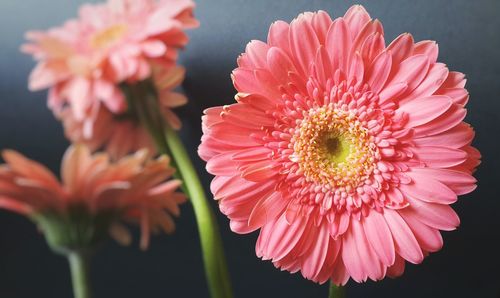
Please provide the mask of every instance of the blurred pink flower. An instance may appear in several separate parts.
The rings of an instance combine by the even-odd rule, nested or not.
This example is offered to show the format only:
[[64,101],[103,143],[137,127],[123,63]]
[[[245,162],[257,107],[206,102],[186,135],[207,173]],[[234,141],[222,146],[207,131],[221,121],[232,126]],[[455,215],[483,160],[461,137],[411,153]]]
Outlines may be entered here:
[[[2,155],[7,164],[0,165],[0,207],[37,219],[45,219],[37,223],[44,223],[49,216],[72,223],[79,218],[72,218],[72,212],[76,210],[98,221],[104,217],[106,225],[112,236],[122,244],[129,244],[131,237],[120,222],[136,222],[140,224],[142,233],[141,240],[141,248],[146,249],[149,242],[150,233],[162,230],[167,233],[173,232],[175,227],[172,217],[179,215],[178,205],[186,200],[184,195],[175,191],[181,183],[179,180],[168,180],[174,171],[169,165],[169,157],[163,156],[151,161],[145,149],[116,161],[111,161],[108,155],[104,153],[91,154],[88,148],[83,145],[72,145],[65,153],[61,168],[62,183],[44,166],[23,156],[15,151],[5,150]],[[85,227],[87,231],[98,230],[99,227]]]
[[383,279],[386,275],[397,276],[403,273],[406,261],[419,264],[428,253],[440,250],[443,244],[440,230],[454,230],[459,224],[459,218],[450,206],[459,196],[475,190],[476,180],[470,175],[479,163],[480,153],[470,145],[475,133],[464,121],[468,96],[463,73],[449,71],[445,64],[437,62],[438,48],[434,41],[415,42],[409,33],[402,34],[386,46],[381,22],[372,19],[362,6],[352,6],[342,18],[332,21],[327,12],[303,13],[290,23],[276,21],[270,28],[267,42],[251,41],[240,58],[231,78],[238,92],[235,104],[207,109],[203,118],[203,135],[199,153],[207,163],[207,170],[216,176],[210,186],[222,212],[229,217],[232,230],[238,233],[248,233],[261,229],[256,248],[257,256],[273,262],[276,267],[293,272],[300,271],[305,278],[321,283],[331,279],[334,283],[343,285],[351,278],[358,282]]
[[153,65],[168,68],[174,66],[179,49],[189,41],[183,29],[196,27],[198,23],[192,14],[195,4],[190,0],[110,0],[102,4],[86,4],[81,7],[78,18],[66,22],[63,26],[50,29],[45,32],[28,32],[27,37],[30,42],[22,47],[23,51],[33,55],[38,62],[30,77],[30,90],[50,89],[48,105],[58,114],[68,103],[76,120],[92,122],[99,113],[102,103],[110,112],[117,114],[125,112],[128,104],[117,84],[124,82],[137,82],[151,77]]
[[[157,151],[155,144],[149,133],[141,124],[136,115],[130,113],[114,114],[106,106],[100,106],[98,113],[92,122],[90,127],[87,127],[85,121],[79,121],[74,115],[71,109],[65,106],[58,116],[62,121],[66,136],[71,142],[85,144],[93,151],[103,148],[108,152],[113,159],[117,159],[143,148],[147,148],[149,153],[155,155]],[[171,91],[183,81],[185,69],[177,66],[166,69],[155,71],[155,85],[158,92],[158,98],[162,115],[170,126],[175,129],[179,129],[181,125],[180,119],[176,115],[171,109],[183,105],[187,102],[187,98],[183,94]]]

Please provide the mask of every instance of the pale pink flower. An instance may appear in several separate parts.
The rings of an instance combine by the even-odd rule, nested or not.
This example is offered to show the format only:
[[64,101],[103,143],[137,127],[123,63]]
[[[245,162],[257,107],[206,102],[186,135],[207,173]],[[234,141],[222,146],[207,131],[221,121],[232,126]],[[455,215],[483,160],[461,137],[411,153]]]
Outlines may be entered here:
[[24,52],[32,54],[38,62],[30,77],[30,90],[50,89],[48,106],[58,114],[68,103],[73,111],[74,117],[79,121],[93,121],[99,112],[101,102],[111,113],[121,113],[127,110],[127,104],[118,86],[119,83],[140,81],[151,77],[153,65],[169,68],[175,64],[178,50],[188,42],[184,29],[195,27],[199,24],[192,14],[195,4],[190,0],[111,0],[102,4],[86,4],[81,7],[78,18],[66,22],[63,26],[50,29],[45,32],[29,32],[26,37],[31,41],[22,48]]
[[0,166],[0,207],[37,219],[43,231],[45,222],[54,218],[75,225],[79,224],[78,219],[72,217],[75,211],[94,219],[90,223],[104,223],[104,226],[82,227],[97,234],[100,228],[108,228],[112,236],[122,244],[128,244],[131,238],[126,229],[122,226],[122,222],[140,223],[142,233],[141,240],[141,248],[147,248],[151,232],[163,231],[167,233],[173,232],[175,228],[172,216],[179,216],[179,205],[187,199],[182,193],[175,192],[181,182],[177,180],[168,180],[175,171],[169,165],[169,159],[165,155],[153,160],[149,158],[145,149],[116,161],[111,161],[108,155],[104,153],[91,154],[89,149],[83,145],[72,145],[65,153],[61,168],[61,182],[44,166],[23,156],[15,151],[5,150],[2,155],[6,163]]
[[[137,115],[130,113],[115,114],[106,107],[101,105],[95,118],[88,127],[88,122],[77,120],[71,108],[65,107],[58,115],[62,122],[64,127],[66,137],[72,142],[85,144],[93,151],[103,148],[112,158],[117,159],[143,148],[147,148],[149,153],[153,155],[157,153],[156,145],[148,132],[140,122]],[[158,91],[158,101],[161,108],[162,115],[170,126],[175,129],[180,129],[181,125],[181,121],[171,109],[183,105],[187,102],[187,98],[182,94],[172,91],[183,81],[185,72],[184,68],[176,66],[174,67],[155,71],[153,77],[155,82],[155,86]]]
[[199,153],[207,163],[207,170],[216,176],[210,186],[222,212],[229,217],[231,229],[238,233],[248,233],[261,229],[255,250],[259,257],[273,262],[276,267],[293,272],[300,271],[305,278],[321,283],[331,279],[336,284],[344,284],[351,278],[358,282],[383,279],[386,275],[397,276],[403,273],[405,262],[420,263],[428,253],[438,251],[443,245],[440,230],[454,230],[459,224],[459,218],[450,206],[459,196],[474,191],[476,180],[470,175],[479,162],[480,153],[470,145],[474,135],[472,128],[463,122],[468,95],[463,74],[449,71],[445,64],[437,62],[438,48],[434,41],[415,42],[409,33],[402,34],[386,47],[381,23],[371,18],[362,6],[352,6],[344,16],[333,21],[326,12],[304,13],[290,23],[276,21],[270,28],[267,42],[252,41],[238,60],[238,67],[231,76],[238,92],[235,104],[207,109],[203,118],[203,135]]

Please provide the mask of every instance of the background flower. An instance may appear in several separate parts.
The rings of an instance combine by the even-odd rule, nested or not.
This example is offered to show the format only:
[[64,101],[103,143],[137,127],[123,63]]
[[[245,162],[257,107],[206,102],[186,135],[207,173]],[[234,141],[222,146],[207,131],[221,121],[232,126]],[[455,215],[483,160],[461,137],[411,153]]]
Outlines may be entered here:
[[147,0],[143,1],[123,0],[111,0],[103,4],[87,4],[82,6],[78,18],[67,21],[63,26],[50,29],[46,32],[33,31],[26,34],[30,42],[22,47],[23,51],[33,55],[38,62],[30,77],[30,90],[50,89],[48,105],[57,115],[68,104],[76,121],[86,122],[86,126],[90,128],[102,109],[101,104],[112,113],[117,114],[127,112],[127,102],[117,84],[124,82],[135,82],[147,79],[152,75],[154,66],[169,68],[175,65],[178,49],[184,46],[188,40],[183,30],[199,25],[192,13],[195,4],[189,0]]
[[207,163],[207,170],[216,176],[211,185],[215,198],[219,200],[221,211],[230,218],[232,231],[246,233],[261,229],[256,248],[258,256],[271,260],[278,267],[293,272],[301,271],[304,277],[322,283],[331,278],[336,284],[345,284],[350,277],[359,282],[403,274],[405,262],[420,263],[428,253],[442,248],[441,230],[453,230],[459,225],[459,219],[449,205],[475,188],[475,179],[470,175],[479,162],[479,152],[470,145],[474,135],[470,126],[462,122],[468,97],[463,74],[449,71],[445,65],[437,62],[438,48],[434,41],[415,42],[410,34],[404,33],[386,47],[382,25],[378,20],[372,20],[362,6],[352,6],[342,18],[332,21],[326,12],[304,13],[289,24],[279,21],[271,25],[267,42],[252,41],[238,60],[238,67],[233,73],[234,86],[238,91],[235,104],[207,109],[203,118],[204,135],[198,152]]
[[[109,231],[116,240],[123,244],[128,244],[132,239],[121,223],[126,222],[138,223],[141,227],[141,248],[146,249],[149,242],[150,233],[162,231],[172,233],[175,227],[172,217],[179,215],[178,205],[185,201],[185,195],[174,191],[181,185],[179,180],[168,180],[174,171],[169,165],[168,157],[162,156],[154,160],[148,159],[146,149],[113,162],[106,153],[91,154],[88,148],[82,145],[75,145],[68,148],[61,166],[62,183],[44,166],[23,156],[15,151],[5,150],[2,155],[6,163],[0,167],[0,207],[28,216],[35,220],[46,234],[49,242],[52,246],[67,248],[74,246],[92,246],[103,239],[103,233]],[[69,228],[74,227],[79,231],[74,231]]]

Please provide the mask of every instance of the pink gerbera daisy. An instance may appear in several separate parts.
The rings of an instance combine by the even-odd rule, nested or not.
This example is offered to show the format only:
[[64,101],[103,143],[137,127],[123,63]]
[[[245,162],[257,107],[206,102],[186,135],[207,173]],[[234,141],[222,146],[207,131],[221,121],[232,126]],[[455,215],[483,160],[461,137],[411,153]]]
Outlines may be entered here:
[[197,26],[198,22],[192,15],[194,4],[191,0],[111,0],[102,4],[87,4],[82,6],[78,18],[66,22],[63,26],[51,29],[46,32],[28,32],[27,37],[31,42],[23,46],[23,51],[31,54],[39,61],[30,78],[30,90],[50,88],[49,105],[57,114],[67,105],[71,107],[74,117],[79,121],[87,121],[89,128],[99,113],[101,102],[112,113],[121,113],[127,111],[127,104],[118,84],[124,82],[136,82],[150,78],[155,65],[167,68],[174,66],[178,50],[187,43],[187,36],[183,30]]
[[91,154],[88,148],[82,145],[73,145],[67,150],[63,160],[61,169],[62,183],[44,166],[23,156],[15,151],[5,150],[2,155],[7,164],[0,165],[0,207],[28,216],[34,220],[45,234],[50,245],[57,250],[86,249],[101,241],[107,232],[122,244],[128,244],[131,238],[126,229],[122,226],[121,222],[136,222],[140,224],[142,233],[141,248],[146,249],[149,242],[150,233],[161,231],[172,233],[175,227],[172,216],[180,214],[178,205],[187,199],[182,193],[175,192],[180,184],[180,180],[168,180],[175,171],[170,167],[168,157],[162,156],[154,160],[149,159],[146,151],[142,150],[116,161],[111,161],[108,155],[104,153]]
[[326,12],[304,13],[290,23],[276,21],[270,28],[267,42],[251,41],[240,58],[232,76],[237,93],[235,104],[207,109],[203,118],[203,135],[199,153],[207,163],[207,170],[215,176],[210,188],[220,205],[221,211],[229,217],[231,229],[238,233],[247,233],[261,229],[255,248],[258,256],[273,262],[276,267],[293,272],[300,271],[305,278],[321,283],[331,279],[335,284],[343,285],[351,278],[358,282],[381,279],[402,274],[406,261],[417,264],[429,253],[439,250],[443,244],[440,230],[454,230],[459,224],[459,218],[450,206],[459,196],[474,191],[476,180],[470,175],[479,163],[480,153],[470,145],[474,135],[472,128],[463,122],[468,95],[463,74],[449,71],[445,64],[437,62],[438,48],[434,41],[415,42],[410,34],[402,34],[386,46],[381,22],[372,19],[362,6],[352,6],[344,16],[333,21]]

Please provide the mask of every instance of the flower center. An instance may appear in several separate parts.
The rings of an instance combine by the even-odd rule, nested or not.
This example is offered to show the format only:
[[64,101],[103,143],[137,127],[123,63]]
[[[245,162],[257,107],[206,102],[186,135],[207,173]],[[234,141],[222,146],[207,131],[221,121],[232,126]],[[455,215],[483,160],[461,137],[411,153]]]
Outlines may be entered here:
[[298,126],[292,139],[294,152],[290,159],[298,163],[307,180],[323,185],[328,185],[332,187],[356,187],[372,173],[377,154],[377,147],[373,144],[371,136],[354,114],[329,106],[309,110]]
[[320,144],[318,150],[322,151],[321,155],[322,154],[329,158],[331,162],[336,163],[340,163],[344,162],[350,153],[350,144],[348,140],[343,136],[341,132],[333,130],[335,131],[330,131],[324,134],[324,136],[319,139]]
[[101,31],[95,33],[91,38],[90,42],[91,46],[95,49],[102,49],[107,48],[115,44],[118,40],[124,36],[127,30],[127,26],[123,24],[118,24],[109,27]]

